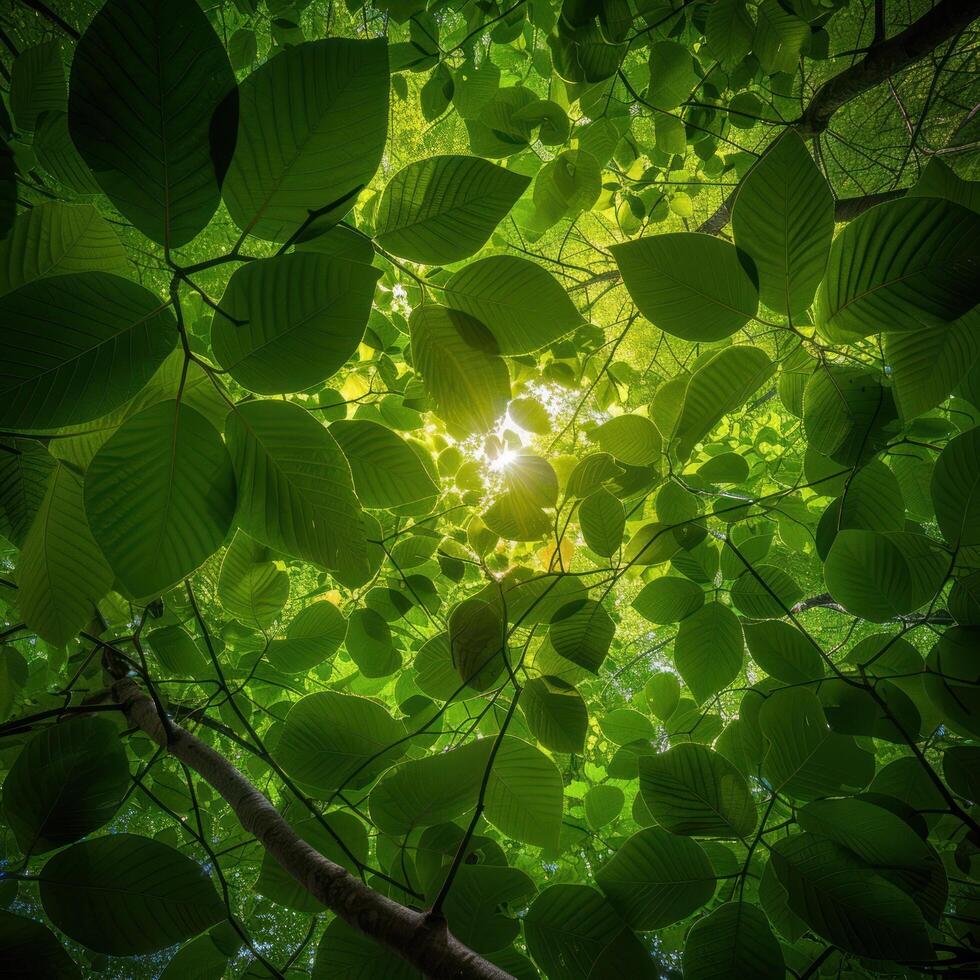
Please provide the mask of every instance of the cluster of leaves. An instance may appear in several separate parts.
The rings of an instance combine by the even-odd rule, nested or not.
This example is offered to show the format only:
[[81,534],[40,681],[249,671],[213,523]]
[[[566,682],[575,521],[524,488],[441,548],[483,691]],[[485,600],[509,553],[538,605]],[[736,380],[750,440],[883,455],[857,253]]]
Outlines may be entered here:
[[[936,50],[814,128],[807,110],[847,59],[858,60],[932,6],[817,0],[379,0],[372,6],[288,0],[109,0],[104,5],[24,3],[5,15],[0,167],[0,641],[0,956],[14,976],[415,977],[413,968],[327,911],[260,846],[214,787],[131,724],[114,697],[113,679],[135,677],[163,717],[194,731],[266,793],[303,840],[398,903],[442,913],[460,941],[519,979],[682,976],[689,979],[972,974],[980,958],[980,338],[980,184],[971,180],[976,33],[953,29]],[[893,27],[884,7],[911,8]]]

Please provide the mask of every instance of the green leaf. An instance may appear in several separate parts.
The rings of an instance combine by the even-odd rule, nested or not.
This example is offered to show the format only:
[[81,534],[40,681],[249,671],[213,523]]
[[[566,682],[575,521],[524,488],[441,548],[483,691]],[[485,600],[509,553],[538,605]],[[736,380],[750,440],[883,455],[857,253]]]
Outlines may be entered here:
[[308,218],[309,213],[342,201],[321,219],[336,222],[351,208],[356,191],[370,182],[381,160],[387,134],[389,91],[387,41],[332,38],[288,46],[249,75],[241,84],[239,124],[235,152],[221,191],[230,215],[242,232],[268,241],[286,241]]
[[625,526],[626,516],[624,508],[620,500],[604,488],[600,488],[582,501],[579,507],[578,516],[583,536],[588,547],[599,556],[610,557],[621,547]]
[[732,585],[730,595],[733,606],[743,615],[757,619],[778,619],[788,614],[803,594],[796,582],[780,567],[772,564],[758,564],[743,572]]
[[980,212],[980,181],[962,179],[937,156],[931,156],[923,169],[918,180],[907,192],[910,197],[942,198],[959,204],[975,212]]
[[287,627],[286,636],[272,641],[267,649],[267,657],[274,666],[288,674],[294,674],[308,671],[332,657],[340,648],[347,636],[348,624],[341,612],[333,603],[325,600],[311,603],[300,610]]
[[93,619],[96,604],[112,587],[112,575],[91,532],[83,506],[83,489],[81,479],[65,465],[59,464],[50,474],[43,500],[34,517],[23,543],[16,570],[19,610],[26,624],[41,637],[54,646],[64,646]]
[[527,187],[529,178],[476,157],[446,155],[433,157],[407,165],[391,178],[378,203],[375,224],[376,240],[380,246],[400,257],[428,265],[442,265],[462,260],[478,252]]
[[39,873],[41,904],[54,925],[71,938],[97,952],[125,956],[155,952],[196,935],[226,917],[226,908],[200,866],[174,849],[157,841],[129,834],[116,834],[75,844],[51,858]]
[[346,643],[348,653],[357,666],[362,676],[367,678],[388,677],[401,667],[401,654],[393,647],[391,633],[386,621],[379,612],[371,608],[360,608],[353,610],[348,621]]
[[279,742],[274,753],[276,760],[301,787],[316,798],[327,798],[347,781],[355,788],[369,782],[405,752],[408,743],[397,741],[405,736],[404,727],[392,718],[386,709],[376,702],[357,696],[326,691],[309,695],[296,702],[288,712]]
[[26,47],[14,58],[9,80],[10,92],[10,107],[18,129],[22,131],[34,132],[39,118],[46,111],[57,111],[66,109],[67,97],[63,58],[60,41],[54,40]]
[[777,841],[771,860],[778,879],[786,891],[789,908],[824,939],[857,956],[888,960],[931,960],[934,955],[925,924],[914,902],[900,889],[879,876],[838,844],[818,835],[805,833]]
[[0,451],[0,509],[3,533],[15,546],[22,547],[35,516],[42,505],[48,488],[49,478],[57,463],[40,442],[29,440],[12,440],[7,446],[12,452]]
[[435,405],[435,409],[448,425],[468,433],[483,432],[492,427],[505,410],[510,397],[510,381],[506,365],[498,353],[495,340],[480,322],[461,312],[434,305],[424,305],[413,309],[410,319],[413,363]]
[[218,205],[220,184],[230,155],[237,114],[236,83],[225,50],[196,0],[108,0],[94,17],[76,47],[70,79],[69,118],[72,140],[113,205],[146,236],[169,249],[184,245],[206,227]]
[[494,685],[504,668],[504,658],[507,654],[506,627],[500,612],[496,607],[477,598],[469,598],[456,605],[451,612],[448,620],[451,661],[459,680],[478,691],[485,691]]
[[166,590],[198,568],[220,547],[230,527],[235,510],[235,477],[229,455],[217,431],[198,411],[172,399],[155,404],[127,420],[95,455],[85,478],[85,509],[93,533],[120,585],[134,597],[152,597]]
[[680,684],[676,675],[667,671],[660,671],[650,677],[644,687],[644,695],[651,710],[659,719],[666,720],[672,715],[680,700]]
[[8,974],[28,980],[81,980],[82,973],[66,952],[53,932],[42,924],[25,917],[0,909],[0,957]]
[[732,227],[736,245],[752,258],[758,272],[760,301],[769,308],[795,318],[808,308],[823,277],[834,229],[834,204],[831,189],[815,164],[802,138],[790,128],[773,142],[741,182],[732,213]]
[[757,312],[759,296],[753,273],[746,271],[745,261],[735,246],[708,235],[682,232],[651,236],[611,247],[626,287],[641,313],[661,330],[687,341],[716,341],[726,338],[744,326]]
[[584,749],[589,717],[585,702],[574,687],[555,677],[539,677],[528,680],[523,689],[521,705],[530,731],[541,745],[552,752],[582,753]]
[[[373,789],[370,798],[371,816],[379,828],[390,834],[405,834],[413,827],[432,826],[464,814],[476,805],[484,772],[490,761],[493,739],[484,738],[437,755],[404,763],[386,774]],[[541,847],[552,847],[557,844],[562,812],[562,781],[558,769],[550,759],[531,745],[513,736],[506,736],[500,744],[486,786],[484,817],[510,838]]]
[[[853,614],[875,622],[885,622],[895,617],[912,612],[931,601],[942,586],[949,569],[949,558],[939,544],[922,535],[906,532],[882,533],[864,530],[842,530],[836,536],[825,563],[824,572],[827,588],[836,601]],[[956,517],[962,519],[961,510]]]
[[944,537],[951,546],[961,549],[972,548],[980,545],[980,428],[972,428],[951,440],[941,453],[934,468],[931,489],[937,522]]
[[887,362],[891,366],[895,400],[902,417],[909,421],[939,405],[947,399],[980,356],[980,313],[972,311],[952,323],[884,335],[884,349]]
[[955,626],[948,629],[935,643],[928,657],[925,687],[929,697],[940,711],[949,727],[975,738],[980,738],[980,725],[977,720],[980,715],[980,699],[975,682],[975,653],[980,632],[977,627]]
[[593,829],[598,830],[615,820],[621,812],[624,804],[624,792],[617,786],[606,784],[599,784],[591,787],[586,793],[583,801],[587,821]]
[[755,30],[755,26],[746,8],[745,0],[719,0],[710,7],[705,26],[705,34],[711,53],[720,60],[726,68],[736,65],[751,49]]
[[648,741],[654,738],[656,733],[650,719],[640,712],[630,708],[618,708],[604,712],[598,719],[600,728],[605,736],[612,742],[619,745],[625,745],[642,740]]
[[273,562],[270,549],[253,540],[243,531],[237,530],[222,560],[218,581],[218,597],[223,608],[232,616],[244,624],[261,629],[269,627],[279,615],[289,596],[290,585],[288,574]]
[[683,680],[699,704],[726,687],[737,677],[743,663],[743,638],[741,625],[737,617],[731,610],[716,601],[704,605],[681,622],[674,645],[674,661]]
[[334,437],[314,417],[296,404],[273,401],[255,401],[238,406],[226,419],[225,433],[238,484],[238,507],[234,522],[255,539],[275,549],[346,575],[367,575],[366,532],[349,465]]
[[381,272],[364,265],[306,251],[247,263],[233,273],[215,314],[212,329],[212,343],[216,360],[245,388],[265,395],[305,390],[334,375],[358,348],[368,320],[375,283]]
[[44,728],[33,735],[18,755],[3,783],[3,812],[24,855],[38,855],[74,842],[105,825],[112,819],[130,785],[128,761],[116,727],[105,719],[82,716]]
[[89,421],[103,415],[127,401],[144,386],[177,343],[176,323],[168,306],[139,284],[107,273],[89,272],[44,278],[26,284],[0,298],[0,318],[5,324],[5,365],[0,387],[0,426],[39,429]]
[[818,650],[803,631],[786,622],[768,621],[743,624],[745,640],[753,660],[769,675],[787,684],[797,684],[820,679],[824,674],[824,665]]
[[208,663],[199,647],[187,632],[179,625],[171,625],[150,631],[146,636],[147,641],[161,663],[169,673],[183,677],[196,678],[208,670]]
[[913,830],[900,816],[868,800],[856,799],[818,800],[808,804],[799,811],[798,819],[803,830],[829,838],[848,850],[887,881],[904,891],[917,905],[928,922],[937,926],[949,897],[946,873],[939,854]]
[[643,617],[653,623],[661,625],[679,622],[697,612],[704,604],[705,598],[703,589],[695,583],[685,578],[665,576],[647,583],[633,601],[633,608]]
[[584,885],[564,883],[554,885],[544,890],[532,904],[524,921],[525,936],[529,952],[546,976],[574,980],[595,980],[599,977],[627,976],[639,980],[652,980],[660,974],[655,961],[609,901],[597,890]]
[[783,980],[786,971],[781,947],[772,932],[765,914],[749,902],[726,902],[697,921],[691,929],[685,941],[683,967],[685,980],[737,980],[750,975],[761,980]]
[[350,466],[356,492],[362,506],[369,508],[390,508],[435,498],[440,490],[423,464],[419,451],[385,426],[365,419],[336,421],[330,425],[329,432],[336,439]]
[[762,771],[775,792],[806,800],[862,788],[873,778],[875,765],[873,753],[859,747],[850,736],[838,734],[829,729],[823,709],[815,693],[801,688],[787,688],[769,696],[759,710],[758,723],[767,744]]
[[343,919],[335,918],[330,921],[318,944],[312,972],[312,980],[366,980],[370,977],[383,977],[387,980],[420,980],[421,974],[405,960],[390,949],[348,925]]
[[469,264],[455,273],[448,281],[445,288],[446,303],[453,308],[468,314],[484,324],[496,340],[499,353],[506,355],[527,354],[549,345],[584,322],[582,316],[558,281],[547,271],[532,261],[516,256],[494,255]]
[[92,205],[71,205],[58,202],[47,202],[33,207],[18,216],[9,235],[0,242],[0,296],[32,281],[44,277],[89,272],[103,271],[124,275],[128,266],[126,253],[114,230]]
[[954,203],[934,198],[910,197],[875,206],[848,224],[832,245],[826,276],[818,292],[814,309],[815,322],[829,337],[852,339],[883,331],[919,330],[922,324],[936,325],[959,318],[980,301],[980,289],[977,285],[976,267],[980,257],[980,216]]
[[693,836],[744,838],[754,830],[757,822],[756,806],[743,776],[728,760],[707,747],[693,743],[681,743],[666,752],[640,758],[640,793],[647,808],[661,826],[672,833]]
[[576,601],[563,606],[552,618],[548,635],[551,645],[560,656],[584,668],[592,673],[597,673],[608,651],[615,632],[615,625],[601,603],[590,599]]
[[647,418],[637,415],[628,414],[613,417],[592,430],[589,437],[600,445],[603,451],[630,465],[641,466],[651,464],[660,458],[662,447],[661,436],[655,424]]
[[774,367],[768,356],[759,348],[748,346],[731,346],[723,349],[709,357],[690,377],[684,393],[683,404],[672,435],[677,441],[677,454],[679,459],[687,459],[697,443],[701,442],[722,418],[740,408],[756,390],[772,376]]
[[682,920],[711,900],[716,888],[715,874],[702,847],[695,841],[674,835],[659,828],[644,828],[628,839],[596,874],[596,881],[612,904],[636,930],[660,929]]

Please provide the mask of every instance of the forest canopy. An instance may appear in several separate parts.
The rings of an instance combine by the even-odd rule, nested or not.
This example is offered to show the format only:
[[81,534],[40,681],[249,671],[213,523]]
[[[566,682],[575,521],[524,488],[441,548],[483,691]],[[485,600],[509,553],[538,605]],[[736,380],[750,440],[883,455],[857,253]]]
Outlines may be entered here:
[[18,978],[597,980],[976,977],[980,969],[980,11],[977,0],[196,0],[11,0],[0,12],[0,972]]

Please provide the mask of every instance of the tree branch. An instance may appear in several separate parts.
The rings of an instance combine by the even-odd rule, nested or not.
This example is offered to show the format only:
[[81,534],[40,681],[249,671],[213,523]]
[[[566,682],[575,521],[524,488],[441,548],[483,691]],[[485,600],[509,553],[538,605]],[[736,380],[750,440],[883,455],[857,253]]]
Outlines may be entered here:
[[479,956],[452,936],[443,923],[428,919],[425,913],[412,910],[375,891],[315,850],[295,833],[271,802],[225,758],[180,725],[170,724],[170,740],[154,704],[130,677],[116,680],[112,691],[129,723],[146,733],[155,743],[199,774],[231,806],[243,828],[255,837],[268,853],[317,900],[361,933],[390,948],[429,977],[450,980],[512,980],[507,973]]
[[802,136],[812,136],[824,131],[834,113],[844,105],[926,56],[938,46],[962,31],[980,15],[980,2],[976,0],[942,0],[929,12],[892,38],[873,44],[863,59],[823,83],[817,90],[797,124]]

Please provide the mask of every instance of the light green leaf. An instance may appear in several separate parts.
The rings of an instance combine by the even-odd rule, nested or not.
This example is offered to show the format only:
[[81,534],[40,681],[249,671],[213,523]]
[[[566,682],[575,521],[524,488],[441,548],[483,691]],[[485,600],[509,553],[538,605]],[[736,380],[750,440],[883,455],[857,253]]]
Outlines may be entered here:
[[674,662],[685,683],[700,705],[732,682],[741,670],[743,659],[743,638],[741,625],[736,615],[727,607],[718,602],[709,602],[682,620],[674,644]]
[[482,322],[494,337],[499,353],[506,355],[526,354],[546,346],[583,323],[583,318],[559,282],[545,269],[533,262],[517,256],[494,255],[469,264],[454,274],[445,285],[446,304],[466,313]]
[[653,623],[660,625],[679,622],[698,611],[704,605],[705,597],[703,589],[695,583],[685,578],[665,576],[647,583],[633,601],[633,608],[643,617]]
[[751,257],[758,272],[760,301],[771,309],[796,318],[807,309],[823,276],[834,230],[834,204],[831,189],[815,164],[802,138],[790,128],[773,142],[740,184],[732,214],[732,227],[736,245]]
[[271,625],[278,616],[289,596],[289,578],[287,573],[275,564],[270,550],[238,529],[222,560],[218,581],[218,596],[222,606],[230,615],[244,624],[264,629]]
[[589,437],[600,445],[602,450],[628,465],[643,466],[655,462],[660,456],[662,448],[662,440],[658,429],[650,419],[639,415],[627,414],[611,418],[592,430]]
[[378,204],[375,223],[376,239],[380,246],[400,257],[429,265],[442,265],[462,260],[478,252],[529,184],[529,178],[476,157],[434,156],[411,164],[401,170],[389,181]]
[[610,247],[628,291],[642,314],[661,330],[685,340],[711,342],[726,338],[745,325],[757,312],[759,296],[753,272],[747,271],[745,260],[734,245],[708,235],[682,232],[651,236]]
[[120,585],[135,598],[157,596],[198,568],[221,546],[231,525],[236,501],[235,477],[229,455],[217,431],[198,411],[172,399],[156,404],[129,418],[95,454],[85,478],[85,510],[93,533]]
[[274,639],[269,645],[267,655],[270,662],[285,673],[294,674],[309,671],[335,654],[347,637],[348,624],[341,612],[333,603],[325,600],[311,603],[300,610],[287,627],[285,638]]
[[50,474],[43,500],[33,519],[23,544],[16,570],[19,609],[24,621],[45,640],[55,646],[64,646],[93,619],[96,604],[112,587],[112,574],[90,529],[83,505],[83,486],[78,474],[60,463]]
[[740,980],[749,975],[760,980],[783,980],[786,972],[782,949],[773,934],[765,914],[749,902],[726,902],[697,921],[691,929],[685,941],[683,967],[685,980]]
[[367,324],[375,282],[381,273],[368,266],[308,251],[251,262],[234,271],[213,318],[212,341],[215,357],[237,382],[251,391],[266,394],[300,391],[321,383],[335,373],[357,349]]
[[578,516],[584,539],[589,548],[597,554],[604,557],[611,557],[621,547],[625,526],[626,514],[621,501],[606,489],[600,488],[582,501],[579,507]]
[[349,465],[335,439],[314,417],[296,404],[274,401],[255,401],[240,405],[227,416],[225,433],[239,487],[235,522],[255,539],[275,549],[346,575],[367,575],[366,529],[354,488]]

